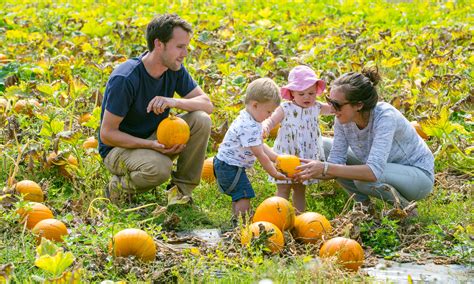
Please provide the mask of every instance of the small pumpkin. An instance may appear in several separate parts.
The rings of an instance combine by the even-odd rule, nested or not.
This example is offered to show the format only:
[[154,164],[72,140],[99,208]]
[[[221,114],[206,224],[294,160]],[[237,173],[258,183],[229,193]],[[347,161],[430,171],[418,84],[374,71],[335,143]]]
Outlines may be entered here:
[[40,103],[35,99],[29,99],[27,100],[21,99],[17,101],[16,101],[14,105],[14,109],[16,113],[21,113],[26,114],[30,116],[34,115],[33,114],[34,107],[39,107],[40,105]]
[[364,252],[362,248],[358,242],[354,240],[348,238],[340,237],[336,237],[325,242],[321,248],[319,252],[320,257],[327,257],[336,256],[337,262],[347,269],[357,271],[364,262]]
[[0,52],[0,63],[6,63],[10,61],[6,55],[5,54],[1,54]]
[[109,244],[109,249],[112,254],[117,257],[126,257],[132,255],[144,261],[151,261],[155,259],[156,255],[156,245],[154,241],[150,235],[144,231],[139,229],[129,228],[131,229],[125,229],[121,231],[114,235],[113,240]]
[[44,196],[43,191],[42,191],[40,186],[35,182],[30,180],[22,180],[15,185],[15,189],[19,194],[24,195],[24,200],[32,201],[37,202],[43,202],[44,200]]
[[213,182],[215,181],[215,177],[213,167],[213,157],[211,157],[206,159],[205,158],[203,165],[201,176],[202,179],[208,182]]
[[84,113],[86,114],[83,114],[79,117],[78,122],[81,126],[84,123],[88,122],[91,118],[93,116],[89,113]]
[[332,231],[332,227],[326,217],[318,213],[314,212],[306,212],[297,216],[296,215],[294,227],[292,233],[295,239],[304,243],[315,243],[322,238],[323,235],[328,236]]
[[72,178],[71,169],[72,171],[71,167],[77,167],[78,165],[78,161],[76,157],[74,155],[70,154],[67,159],[67,164],[63,164],[59,165],[59,173],[63,176],[67,178]]
[[260,221],[261,222],[256,222],[242,229],[241,234],[241,245],[247,245],[251,243],[252,239],[257,238],[263,231],[273,234],[266,240],[266,246],[270,249],[273,254],[279,252],[283,249],[284,243],[284,238],[282,233],[280,229],[276,226],[270,222]]
[[294,208],[290,202],[284,198],[276,196],[274,196],[264,200],[257,208],[253,217],[253,222],[266,221],[271,223],[275,225],[282,231],[290,229],[294,226],[295,214]]
[[157,130],[157,139],[159,143],[164,145],[166,148],[170,148],[175,145],[180,144],[186,144],[190,137],[190,130],[189,126],[186,121],[179,117],[171,115],[159,123]]
[[296,167],[300,166],[301,164],[300,160],[297,156],[291,155],[278,155],[276,159],[276,169],[285,174],[290,178],[294,176],[297,172]]
[[416,121],[411,121],[410,123],[415,129],[418,134],[422,139],[427,140],[429,137],[422,129],[421,125]]
[[94,149],[98,147],[98,142],[96,138],[94,137],[88,137],[83,143],[83,148],[86,149],[94,148]]
[[26,100],[22,99],[16,101],[14,105],[14,109],[16,113],[23,113],[28,108],[28,104]]
[[9,104],[8,102],[9,101],[4,98],[0,98],[0,114],[1,114],[5,113],[7,109]]
[[64,223],[56,219],[51,218],[49,219],[45,219],[40,221],[33,227],[32,232],[38,237],[38,241],[41,241],[41,238],[46,238],[46,239],[58,242],[63,242],[63,237],[68,235],[67,228]]
[[41,203],[35,202],[28,202],[24,207],[20,208],[16,211],[20,216],[21,220],[21,224],[26,222],[26,227],[31,230],[36,224],[42,220],[54,218],[52,211],[46,206]]

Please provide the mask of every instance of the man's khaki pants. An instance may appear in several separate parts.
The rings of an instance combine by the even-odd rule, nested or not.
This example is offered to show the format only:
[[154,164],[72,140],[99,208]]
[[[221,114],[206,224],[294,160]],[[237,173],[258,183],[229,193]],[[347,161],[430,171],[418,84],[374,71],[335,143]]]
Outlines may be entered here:
[[[171,183],[177,185],[179,190],[185,195],[191,196],[192,191],[199,183],[204,159],[206,153],[211,126],[211,121],[209,115],[202,111],[193,111],[180,116],[186,121],[190,127],[190,138],[184,150],[175,157],[170,157],[150,149],[129,149],[118,147],[114,147],[108,154],[104,160],[104,164],[113,175],[112,179],[109,186],[109,190],[113,191],[122,190],[129,193],[138,193],[147,191],[167,181],[171,176]],[[173,160],[177,157],[177,162],[176,171],[172,172],[173,166]],[[154,133],[147,139],[156,140],[156,133]]]

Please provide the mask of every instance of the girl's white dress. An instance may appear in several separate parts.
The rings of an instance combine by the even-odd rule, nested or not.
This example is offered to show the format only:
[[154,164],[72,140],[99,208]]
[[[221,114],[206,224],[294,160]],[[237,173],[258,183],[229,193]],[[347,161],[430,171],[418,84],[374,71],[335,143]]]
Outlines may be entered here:
[[[322,138],[319,126],[319,117],[321,106],[317,101],[314,106],[307,108],[303,108],[292,102],[283,102],[281,106],[284,112],[284,117],[280,124],[280,128],[274,143],[273,150],[278,154],[291,154],[302,158],[325,161],[324,152],[322,145]],[[277,180],[270,177],[270,180],[279,184],[289,184],[293,181]],[[316,183],[320,180],[314,179],[303,182],[306,185]]]

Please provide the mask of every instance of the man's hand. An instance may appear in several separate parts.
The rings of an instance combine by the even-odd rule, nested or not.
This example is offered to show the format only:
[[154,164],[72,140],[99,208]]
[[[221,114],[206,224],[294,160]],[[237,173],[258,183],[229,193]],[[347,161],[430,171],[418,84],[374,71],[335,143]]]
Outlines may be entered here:
[[147,107],[147,113],[148,113],[152,111],[156,114],[158,115],[162,113],[167,109],[165,108],[175,108],[177,105],[177,101],[173,98],[164,97],[160,96],[155,96],[149,103]]
[[157,140],[153,140],[150,148],[156,151],[166,155],[171,156],[175,155],[183,151],[186,146],[186,144],[179,144],[175,145],[170,148],[165,148],[165,146],[164,145],[159,143]]

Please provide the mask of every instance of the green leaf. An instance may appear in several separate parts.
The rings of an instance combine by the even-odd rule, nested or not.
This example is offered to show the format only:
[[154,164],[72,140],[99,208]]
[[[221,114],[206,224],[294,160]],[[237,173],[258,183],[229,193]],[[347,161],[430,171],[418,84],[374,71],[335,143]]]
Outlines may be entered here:
[[52,256],[47,254],[41,256],[35,260],[35,265],[40,268],[54,275],[54,276],[58,276],[62,274],[74,261],[74,255],[70,252],[63,253],[61,250],[56,255]]
[[52,95],[54,93],[54,89],[50,86],[52,85],[46,84],[38,84],[36,88],[41,92],[42,92],[48,95]]
[[60,247],[59,247],[49,240],[42,238],[41,243],[36,249],[37,256],[50,255],[54,255],[58,252],[64,250]]
[[42,136],[48,137],[52,136],[51,127],[46,123],[44,123],[40,131],[39,135]]
[[52,120],[50,124],[51,124],[51,129],[54,134],[58,133],[64,130],[64,121],[59,121],[55,119],[53,120]]

